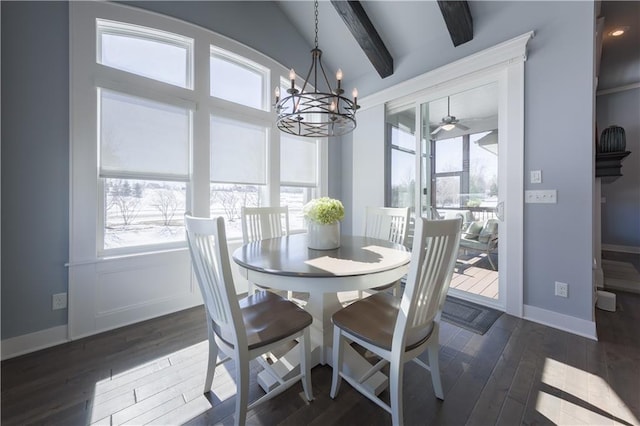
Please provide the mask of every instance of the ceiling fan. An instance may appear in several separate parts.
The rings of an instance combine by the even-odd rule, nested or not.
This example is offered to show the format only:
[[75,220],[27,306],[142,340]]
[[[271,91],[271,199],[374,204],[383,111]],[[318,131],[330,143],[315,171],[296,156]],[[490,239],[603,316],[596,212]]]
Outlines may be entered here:
[[442,130],[449,131],[457,128],[464,131],[470,128],[461,124],[460,124],[458,119],[450,114],[450,97],[447,97],[447,116],[443,117],[441,122],[435,130],[431,132],[431,135],[435,135]]

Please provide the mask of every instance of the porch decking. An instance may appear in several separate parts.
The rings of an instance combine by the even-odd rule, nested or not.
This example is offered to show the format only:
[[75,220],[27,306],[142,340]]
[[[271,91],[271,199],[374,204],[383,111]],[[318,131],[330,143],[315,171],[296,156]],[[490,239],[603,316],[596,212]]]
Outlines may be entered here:
[[[498,271],[493,270],[490,266],[485,254],[481,254],[465,255],[461,253],[456,264],[453,277],[449,287],[451,288],[498,300]],[[498,267],[497,256],[492,255],[494,264]]]

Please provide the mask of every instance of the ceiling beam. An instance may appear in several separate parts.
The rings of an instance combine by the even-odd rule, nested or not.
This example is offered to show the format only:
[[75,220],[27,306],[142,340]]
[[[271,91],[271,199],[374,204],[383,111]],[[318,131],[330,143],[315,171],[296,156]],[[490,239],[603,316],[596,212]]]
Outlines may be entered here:
[[379,74],[382,79],[393,74],[393,59],[359,1],[345,1],[331,0],[332,4],[345,23],[356,40]]
[[437,1],[454,45],[457,46],[467,42],[473,39],[473,22],[469,6],[467,1],[451,1],[439,0]]

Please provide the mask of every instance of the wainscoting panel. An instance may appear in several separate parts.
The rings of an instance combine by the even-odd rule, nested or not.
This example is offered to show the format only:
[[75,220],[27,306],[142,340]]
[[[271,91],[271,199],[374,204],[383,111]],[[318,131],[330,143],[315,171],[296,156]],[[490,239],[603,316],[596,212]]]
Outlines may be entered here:
[[105,331],[191,307],[202,303],[200,292],[192,275],[188,249],[179,250],[104,260],[91,264],[70,266],[69,303],[69,336],[71,340]]

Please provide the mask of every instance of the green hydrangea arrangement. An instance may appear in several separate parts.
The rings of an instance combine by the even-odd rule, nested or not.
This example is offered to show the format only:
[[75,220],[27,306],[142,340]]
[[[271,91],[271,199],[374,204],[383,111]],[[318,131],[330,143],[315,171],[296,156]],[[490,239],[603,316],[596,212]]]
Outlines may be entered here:
[[306,219],[312,221],[322,224],[332,224],[344,219],[344,207],[339,200],[326,197],[321,197],[321,198],[310,200],[303,208],[303,214]]

